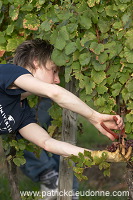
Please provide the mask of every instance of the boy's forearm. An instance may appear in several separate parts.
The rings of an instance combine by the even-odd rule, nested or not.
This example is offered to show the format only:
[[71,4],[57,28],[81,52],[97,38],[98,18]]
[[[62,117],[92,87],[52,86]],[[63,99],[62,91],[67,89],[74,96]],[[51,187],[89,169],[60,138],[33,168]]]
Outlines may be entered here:
[[78,147],[68,143],[56,140],[50,137],[48,133],[41,127],[38,125],[34,123],[33,123],[26,126],[19,130],[20,134],[26,139],[30,141],[39,146],[47,151],[55,154],[64,156],[65,157],[72,155],[70,154],[77,155],[78,155],[79,152],[84,152],[84,148]]
[[[64,157],[67,157],[72,155],[72,154],[77,156],[79,152],[84,153],[84,149],[85,151],[86,149],[80,147],[76,146],[73,145],[65,142],[56,140],[52,138],[49,138],[45,143],[44,149],[47,151],[48,151],[55,154],[60,155]],[[87,149],[89,152],[90,150]]]
[[56,94],[52,96],[52,100],[55,101],[58,105],[62,107],[70,110],[79,114],[88,119],[90,119],[94,113],[96,114],[97,112],[91,108],[76,96],[70,92],[63,88],[59,86],[55,86],[55,87],[57,91],[57,93]]
[[54,101],[59,105],[64,108],[68,109],[81,115],[88,119],[95,113],[96,114],[97,112],[92,109],[88,106],[82,101],[77,97],[70,92],[63,88],[57,85],[45,83],[35,78],[30,75],[23,75],[14,81],[15,85],[33,94],[35,94],[42,97],[46,97],[46,96],[50,98]]

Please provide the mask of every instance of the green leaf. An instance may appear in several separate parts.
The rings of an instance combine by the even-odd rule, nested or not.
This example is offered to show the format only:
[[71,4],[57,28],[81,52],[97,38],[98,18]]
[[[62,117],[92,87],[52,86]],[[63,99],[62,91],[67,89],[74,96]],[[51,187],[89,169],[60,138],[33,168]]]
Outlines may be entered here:
[[95,42],[92,42],[90,46],[90,50],[93,52],[97,55],[101,54],[99,53],[102,52],[104,51],[104,45],[103,44],[99,44]]
[[14,146],[14,147],[18,145],[17,141],[16,140],[12,140],[11,142],[10,140],[10,146]]
[[70,23],[68,24],[67,25],[67,29],[69,33],[73,33],[73,32],[77,31],[78,25],[75,23]]
[[73,53],[73,61],[77,61],[79,57],[80,54],[78,50],[74,52]]
[[94,102],[95,106],[104,106],[106,101],[104,97],[98,97]]
[[125,83],[126,83],[129,78],[129,72],[127,71],[126,73],[122,73],[120,78],[119,79],[120,83],[124,84]]
[[[108,5],[110,6],[106,6],[105,8],[106,14],[111,17],[112,17],[116,15],[117,15],[116,7],[113,5]],[[115,9],[115,10],[114,11],[114,9]]]
[[92,61],[92,65],[93,65],[95,70],[98,71],[102,71],[106,69],[106,64],[100,64],[100,63],[96,61]]
[[106,77],[106,75],[104,71],[100,71],[98,72],[94,70],[91,71],[91,76],[93,79],[95,83],[100,84]]
[[74,173],[74,174],[78,179],[80,181],[84,180],[88,180],[87,176],[85,176],[81,174]]
[[128,63],[133,63],[133,50],[129,50],[126,46],[124,49],[124,55]]
[[133,91],[133,77],[128,83],[126,86],[126,87],[131,94]]
[[[131,133],[132,132],[132,128],[131,123],[127,121],[125,125],[125,129],[126,133]],[[129,117],[130,119],[130,116]]]
[[122,98],[123,98],[125,102],[129,100],[130,99],[130,95],[131,95],[128,91],[126,87],[124,89],[123,87],[122,94]]
[[80,54],[79,59],[79,61],[82,66],[87,65],[89,64],[91,56],[90,52],[89,51],[86,53]]
[[26,38],[19,37],[15,37],[13,38],[8,40],[8,42],[6,48],[7,51],[14,51],[17,47],[18,45],[22,43],[25,39]]
[[22,6],[25,2],[25,0],[17,1],[19,0],[8,0],[10,3],[15,5],[16,6],[20,6],[21,5]]
[[[6,30],[6,34],[8,35],[12,35],[11,34],[14,30],[14,24],[10,24],[10,26],[9,24]],[[0,37],[1,37],[1,36],[0,35]]]
[[62,26],[59,31],[59,36],[65,40],[65,41],[69,40],[69,34],[67,30],[66,26]]
[[102,162],[101,164],[100,162],[99,168],[100,170],[104,169],[108,169],[110,166],[110,164],[106,162]]
[[49,111],[50,117],[51,115],[53,119],[59,119],[62,115],[62,108],[57,104],[53,104],[51,108],[50,107]]
[[18,157],[16,158],[14,158],[13,161],[16,165],[20,167],[22,165],[26,163],[26,159],[23,157],[19,157],[21,158]]
[[0,10],[2,7],[2,1],[0,1]]
[[49,21],[47,20],[46,20],[40,25],[40,29],[46,31],[47,31],[51,30],[51,26]]
[[122,21],[124,26],[125,26],[130,23],[131,23],[131,13],[129,12],[130,13],[125,13],[122,17]]
[[104,33],[108,32],[110,29],[110,25],[111,25],[110,21],[105,20],[102,18],[100,18],[98,22],[98,26],[99,26],[101,32]]
[[82,161],[83,163],[84,157],[83,153],[79,152],[78,155],[79,157]]
[[66,64],[69,60],[69,59],[63,52],[56,49],[53,51],[53,52],[51,57],[53,61],[54,61],[57,66],[62,66]]
[[115,98],[118,94],[119,96],[120,90],[121,92],[122,85],[120,83],[116,83],[112,85],[112,87],[114,90],[113,89],[112,93]]
[[38,96],[34,95],[31,95],[27,97],[28,101],[29,104],[31,108],[35,107],[37,105],[38,101]]
[[104,170],[103,174],[105,175],[103,176],[107,176],[110,177],[110,168],[105,170]]
[[26,146],[26,150],[32,152],[36,151],[35,150],[35,148],[33,144],[34,143],[31,143],[29,142]]
[[26,4],[21,7],[21,11],[32,11],[34,7],[32,3],[27,3],[29,4]]
[[128,114],[127,113],[126,118],[128,122],[132,122],[133,124],[133,110]]
[[71,79],[72,67],[68,66],[66,66],[65,69],[65,81],[68,83]]
[[75,42],[71,42],[67,44],[65,48],[65,51],[66,55],[70,55],[72,53],[76,51],[76,43]]
[[79,160],[78,156],[72,155],[71,154],[70,158],[73,162],[77,163]]
[[93,159],[91,155],[91,152],[86,150],[84,150],[84,156],[90,158],[92,160]]
[[102,85],[99,84],[96,89],[98,93],[99,94],[103,94],[107,92],[108,90],[108,88],[106,86]]
[[91,167],[93,164],[92,160],[85,159],[85,160],[84,164],[88,167]]
[[30,30],[34,30],[34,31],[38,30],[38,29],[40,25],[40,21],[37,16],[38,15],[32,14],[29,14],[25,15],[25,16],[23,20],[23,28],[25,28],[26,30],[26,28]]
[[64,7],[60,7],[56,4],[54,7],[54,8],[56,15],[60,21],[64,21],[67,20],[73,16],[73,14],[74,13],[70,12],[70,10],[65,8],[63,10],[62,8]]
[[125,43],[125,45],[126,45],[128,49],[133,50],[133,44],[132,46],[133,40],[133,30],[131,30],[127,31],[127,33],[125,35],[125,36],[127,39]]
[[16,152],[16,157],[22,157],[24,155],[24,151],[22,150],[20,150]]
[[79,62],[73,62],[71,66],[73,71],[73,76],[74,74],[75,78],[80,80],[80,78],[81,80],[83,76],[81,72],[81,67]]
[[113,26],[114,29],[119,29],[123,28],[123,25],[121,21],[118,21],[114,23]]
[[92,94],[93,90],[95,87],[95,83],[92,81],[87,77],[85,79],[85,88],[86,94]]
[[58,36],[58,31],[57,30],[53,30],[53,32],[51,34],[50,38],[50,42],[51,44],[55,44],[56,39]]
[[39,0],[39,4],[42,5],[47,1],[45,0]]
[[133,101],[129,101],[129,103],[127,103],[127,109],[130,110],[130,109],[133,110]]
[[57,49],[62,50],[63,50],[66,45],[66,41],[69,40],[69,34],[66,28],[66,26],[65,26],[61,27],[61,28],[58,32],[57,38],[55,40],[55,45],[54,45]]
[[108,59],[108,54],[105,52],[101,53],[99,53],[101,54],[96,57],[100,64],[104,64]]
[[4,44],[6,41],[4,32],[0,32],[0,44]]
[[131,2],[131,0],[118,0],[122,3],[126,3],[125,4],[129,2]]
[[96,35],[94,33],[90,32],[85,34],[84,34],[83,38],[81,40],[81,45],[84,47],[87,43],[88,45],[88,42],[92,40],[96,40]]
[[18,146],[20,150],[25,150],[26,146],[26,144],[22,143],[21,144],[19,141]]
[[53,135],[53,134],[57,128],[57,125],[52,125],[54,124],[50,125],[48,128],[48,132],[51,134],[49,135]]
[[73,171],[77,173],[78,174],[82,174],[84,170],[83,168],[75,167],[73,167]]
[[79,22],[81,25],[82,26],[86,29],[91,29],[89,28],[93,25],[92,24],[90,17],[85,14],[85,15],[80,16],[80,18]]
[[63,50],[66,45],[66,41],[61,37],[59,35],[56,39],[55,44],[54,46],[59,50]]

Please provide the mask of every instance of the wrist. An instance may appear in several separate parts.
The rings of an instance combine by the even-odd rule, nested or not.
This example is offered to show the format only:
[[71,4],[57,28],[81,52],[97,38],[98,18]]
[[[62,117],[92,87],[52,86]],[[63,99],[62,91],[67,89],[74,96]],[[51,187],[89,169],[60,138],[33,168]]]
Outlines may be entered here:
[[91,114],[89,115],[88,119],[92,124],[96,122],[97,121],[99,121],[98,118],[100,119],[100,113],[96,112],[98,111],[92,110]]

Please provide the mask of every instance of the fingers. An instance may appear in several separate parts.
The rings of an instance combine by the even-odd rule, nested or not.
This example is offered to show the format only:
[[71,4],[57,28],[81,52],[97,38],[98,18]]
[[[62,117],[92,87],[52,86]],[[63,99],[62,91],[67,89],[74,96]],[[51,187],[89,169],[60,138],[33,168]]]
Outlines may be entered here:
[[125,156],[126,160],[129,160],[131,157],[132,153],[132,149],[131,145],[128,149],[128,151],[126,155]]
[[113,116],[114,119],[116,124],[117,124],[118,128],[118,129],[122,130],[124,128],[124,124],[123,119],[118,115]]

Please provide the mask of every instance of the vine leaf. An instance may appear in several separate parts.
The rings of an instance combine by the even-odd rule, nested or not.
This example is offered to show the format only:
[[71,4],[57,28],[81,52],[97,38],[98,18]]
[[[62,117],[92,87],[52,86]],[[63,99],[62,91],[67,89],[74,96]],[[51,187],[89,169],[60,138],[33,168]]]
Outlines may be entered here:
[[34,30],[34,31],[38,30],[38,29],[40,25],[40,21],[35,14],[30,14],[32,13],[28,14],[27,14],[23,20],[23,27],[29,29],[30,30]]

